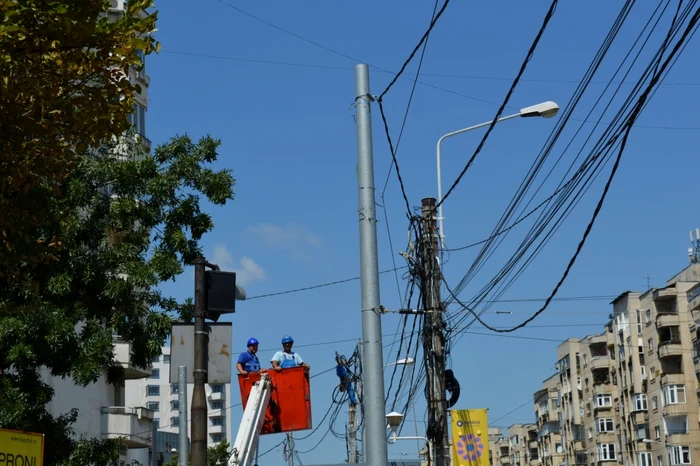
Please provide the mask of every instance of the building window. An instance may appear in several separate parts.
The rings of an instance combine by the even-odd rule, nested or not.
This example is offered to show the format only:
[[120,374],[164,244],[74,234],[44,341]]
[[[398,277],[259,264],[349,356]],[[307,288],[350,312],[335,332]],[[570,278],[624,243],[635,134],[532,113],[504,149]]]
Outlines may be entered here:
[[669,460],[671,465],[691,464],[691,459],[690,448],[687,446],[668,446],[669,456]]
[[647,452],[642,452],[638,454],[638,460],[639,458],[638,465],[641,466],[653,466],[651,453]]
[[646,411],[648,408],[647,402],[647,398],[646,394],[636,394],[633,396],[634,402],[634,410],[637,411]]
[[644,349],[643,345],[639,345],[638,348],[638,354],[642,356],[644,355]]
[[593,429],[589,427],[588,430],[588,438],[591,439],[593,438]]
[[637,310],[636,312],[637,324],[637,332],[640,336],[643,332],[642,323],[642,317],[641,310]]
[[159,412],[159,402],[148,402],[146,405],[147,409],[148,409],[154,412]]
[[648,325],[651,324],[651,309],[646,309],[645,312],[645,318],[646,322]]
[[649,338],[648,341],[649,353],[653,352],[654,345],[653,342],[653,338]]
[[616,448],[615,444],[599,444],[598,447],[599,461],[611,461],[616,459]]
[[136,103],[134,105],[134,113],[129,116],[129,122],[133,125],[135,132],[145,137],[146,131],[146,123],[145,118],[146,108],[140,104]]
[[179,392],[179,387],[177,383],[171,385],[171,394],[178,394]]
[[155,356],[152,360],[152,363],[159,363],[160,359],[160,355],[157,355],[159,356]]
[[658,408],[658,398],[657,396],[653,396],[652,399],[652,408],[655,410],[659,409]]
[[170,355],[168,354],[164,354],[163,357],[163,362],[167,364],[171,363],[170,362]]
[[663,455],[662,457],[661,455],[657,457],[657,465],[659,466],[663,466]]
[[160,370],[157,368],[153,368],[152,371],[150,379],[159,379],[160,377]]
[[655,439],[660,439],[660,426],[656,426],[654,430],[655,430]]
[[211,409],[224,409],[224,402],[222,401],[215,401],[211,402]]
[[179,425],[179,416],[175,416],[170,418],[171,423],[170,426],[173,427],[178,427]]
[[169,403],[171,403],[171,409],[172,411],[179,410],[179,401],[177,400],[173,400]]
[[665,405],[676,404],[681,404],[686,403],[686,398],[685,389],[684,385],[669,385],[663,388],[663,400]]
[[595,407],[611,407],[612,405],[612,396],[609,394],[599,394],[601,395],[596,395],[594,398]]
[[224,424],[224,418],[213,418],[212,421],[212,425],[215,426],[223,426]]
[[223,393],[223,385],[219,384],[214,384],[216,385],[210,385],[213,394],[214,393]]
[[156,385],[148,385],[147,388],[147,396],[160,396],[160,386]]
[[213,443],[218,443],[223,441],[223,434],[213,434],[211,435]]
[[597,432],[600,433],[610,432],[614,432],[614,426],[613,419],[609,418],[601,418],[603,419],[598,419],[596,420],[597,428]]

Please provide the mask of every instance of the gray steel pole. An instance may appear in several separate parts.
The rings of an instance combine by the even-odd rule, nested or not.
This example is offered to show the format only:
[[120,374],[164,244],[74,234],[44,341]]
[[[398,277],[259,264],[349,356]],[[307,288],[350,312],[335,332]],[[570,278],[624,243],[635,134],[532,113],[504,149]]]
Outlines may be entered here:
[[188,420],[187,375],[187,370],[186,366],[178,366],[178,383],[179,417],[179,466],[188,466],[188,452],[189,448],[188,435]]
[[374,174],[371,121],[371,101],[368,64],[360,64],[355,66],[356,82],[356,95],[355,99],[357,136],[360,244],[362,336],[364,355],[363,362],[364,392],[364,417],[366,434],[363,439],[367,454],[365,461],[370,466],[386,466],[388,462],[386,434],[382,338],[377,245]]
[[151,466],[158,466],[157,438],[157,433],[159,424],[155,419],[152,424],[152,436],[151,459]]
[[205,329],[204,315],[206,310],[206,284],[205,261],[203,257],[195,259],[195,305],[194,328],[195,332],[194,339],[194,369],[193,373],[194,383],[191,411],[191,427],[192,437],[191,446],[192,466],[206,466],[207,440],[207,404],[205,390],[207,377],[208,334]]

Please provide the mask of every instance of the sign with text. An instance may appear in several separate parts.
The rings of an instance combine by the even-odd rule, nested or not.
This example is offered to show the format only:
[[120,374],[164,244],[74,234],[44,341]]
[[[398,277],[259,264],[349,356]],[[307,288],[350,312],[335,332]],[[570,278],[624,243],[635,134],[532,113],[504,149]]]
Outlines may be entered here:
[[3,429],[0,428],[0,466],[12,465],[39,466],[43,466],[44,442],[44,434],[39,434]]
[[488,420],[487,415],[487,409],[469,409],[467,410],[451,410],[452,426],[452,455],[455,466],[489,466]]

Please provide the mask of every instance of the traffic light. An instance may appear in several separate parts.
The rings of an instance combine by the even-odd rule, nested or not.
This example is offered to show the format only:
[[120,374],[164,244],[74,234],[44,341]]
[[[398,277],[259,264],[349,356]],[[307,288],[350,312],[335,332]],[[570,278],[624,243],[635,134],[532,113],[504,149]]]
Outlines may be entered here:
[[206,273],[206,297],[205,318],[217,322],[222,314],[226,314],[235,313],[235,300],[245,300],[245,290],[236,285],[236,273],[216,270],[208,270]]

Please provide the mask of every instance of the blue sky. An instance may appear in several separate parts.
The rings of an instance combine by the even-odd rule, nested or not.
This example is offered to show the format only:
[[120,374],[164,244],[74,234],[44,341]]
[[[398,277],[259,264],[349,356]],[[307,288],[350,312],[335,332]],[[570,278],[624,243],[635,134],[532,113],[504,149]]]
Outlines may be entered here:
[[[149,137],[156,145],[179,133],[198,137],[208,133],[223,140],[217,167],[234,169],[236,200],[224,208],[210,207],[217,228],[203,240],[207,256],[225,269],[236,270],[250,297],[358,276],[359,272],[355,128],[353,116],[354,61],[292,36],[214,0],[196,3],[171,0],[155,5],[160,9],[157,35],[164,48],[147,62],[151,81],[148,120]],[[700,128],[695,110],[700,107],[696,38],[688,47],[637,123],[602,212],[559,296],[607,296],[645,288],[647,272],[654,287],[687,265],[688,230],[699,226],[693,174],[698,173],[697,140]],[[398,155],[409,201],[417,207],[423,197],[435,196],[435,142],[444,133],[492,119],[549,8],[549,1],[451,2],[430,38],[420,81],[430,85],[418,85]],[[391,71],[399,68],[427,27],[433,7],[432,2],[352,2],[310,0],[303,2],[239,2],[223,0],[266,21],[338,52]],[[240,303],[233,317],[234,342],[243,352],[246,339],[253,335],[261,341],[261,356],[268,361],[285,333],[294,336],[298,350],[316,374],[334,366],[334,351],[351,354],[353,341],[361,335],[359,281]],[[533,420],[533,405],[508,413],[528,401],[554,369],[556,342],[487,335],[487,330],[476,326],[454,346],[451,365],[463,389],[457,408],[488,407],[491,419],[503,426]],[[473,167],[444,206],[447,244],[454,248],[486,238],[554,126],[555,119],[516,119],[497,126]],[[589,2],[561,2],[506,112],[547,100],[566,105],[615,18],[619,2],[596,0]],[[503,297],[509,299],[546,297],[563,271],[591,215],[606,175],[602,175],[535,261]],[[513,335],[560,340],[601,331],[612,306],[602,300],[554,302],[538,320]],[[397,251],[405,249],[408,225],[398,184],[392,175],[384,197],[389,222],[378,209],[380,270],[404,264]],[[574,117],[582,120],[657,2],[638,2]],[[452,139],[443,146],[443,184],[450,185],[484,134],[472,133]],[[468,299],[495,274],[528,230],[518,227],[459,297]],[[412,83],[401,78],[383,101],[395,141]],[[491,309],[513,314],[486,314],[487,322],[499,326],[515,325],[538,308],[539,302],[500,302]],[[374,148],[377,186],[381,192],[391,159],[376,105],[373,109]],[[337,379],[332,371],[312,379],[313,416],[317,424],[328,408]],[[346,444],[329,434],[312,452],[301,456],[305,464],[344,462]],[[456,284],[472,263],[478,248],[452,253],[444,271],[449,284]],[[391,309],[401,306],[394,274],[382,274],[382,305]],[[191,273],[163,288],[180,299],[192,294]],[[391,458],[416,456],[416,442],[399,442],[388,447]],[[371,91],[378,95],[392,76],[372,69]],[[296,443],[299,451],[312,449],[328,429]],[[383,334],[396,333],[400,320],[395,314],[383,319]],[[262,466],[280,463],[281,449],[259,459]],[[279,434],[261,439],[262,452],[284,439]],[[419,435],[423,435],[425,402],[416,405]],[[580,142],[564,153],[565,165],[573,161]],[[536,199],[542,200],[557,187],[549,182]],[[386,363],[396,359],[396,345],[384,354]],[[415,435],[411,411],[404,435]],[[233,423],[237,426],[242,408],[233,407]],[[564,145],[558,145],[552,158],[564,152]],[[388,246],[387,223],[395,250]],[[569,138],[578,126],[570,122]],[[417,60],[406,72],[415,74]],[[236,392],[229,404],[241,402]]]

